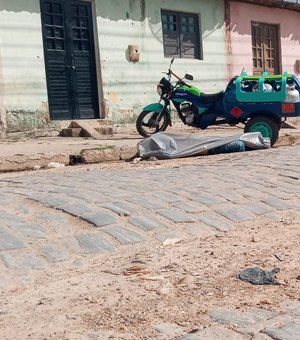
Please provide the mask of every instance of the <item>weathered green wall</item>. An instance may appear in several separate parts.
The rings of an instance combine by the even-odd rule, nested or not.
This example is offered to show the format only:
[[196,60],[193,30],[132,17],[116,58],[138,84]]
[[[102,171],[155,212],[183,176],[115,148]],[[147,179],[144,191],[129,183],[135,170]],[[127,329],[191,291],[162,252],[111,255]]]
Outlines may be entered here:
[[0,112],[2,112],[2,122],[6,123],[8,131],[24,131],[44,127],[47,123],[48,119],[47,108],[47,95],[45,74],[44,57],[42,38],[39,0],[18,0],[10,1],[0,0],[0,87],[1,91],[0,98]]
[[[225,71],[224,28],[223,24],[224,16],[223,1],[219,0],[204,1],[196,0],[185,1],[179,0],[118,0],[113,1],[97,0],[96,2],[101,71],[103,82],[103,96],[108,110],[107,116],[115,121],[124,121],[133,120],[135,115],[139,113],[145,104],[159,100],[156,91],[156,84],[160,80],[163,71],[167,71],[170,59],[164,59],[161,22],[161,9],[167,9],[185,12],[198,13],[200,18],[200,29],[203,41],[203,60],[176,59],[172,68],[177,74],[182,75],[187,72],[194,75],[194,83],[204,91],[216,92],[224,88]],[[136,63],[129,62],[126,58],[126,51],[129,44],[138,45],[140,49],[140,61]]]
[[[172,70],[181,75],[187,72],[194,75],[194,83],[204,91],[214,92],[223,89],[225,76],[223,9],[223,0],[188,0],[94,0],[95,35],[98,45],[97,54],[100,98],[105,109],[105,117],[116,123],[125,122],[132,122],[145,105],[158,99],[156,92],[156,84],[168,67],[171,60],[164,58],[163,51],[160,9],[166,9],[197,13],[200,17],[201,33],[203,41],[203,60],[176,59]],[[39,0],[0,0],[0,133],[7,126],[9,131],[22,131],[38,128],[47,127],[49,123],[48,104]],[[138,45],[140,50],[140,61],[136,63],[128,62],[128,44]]]

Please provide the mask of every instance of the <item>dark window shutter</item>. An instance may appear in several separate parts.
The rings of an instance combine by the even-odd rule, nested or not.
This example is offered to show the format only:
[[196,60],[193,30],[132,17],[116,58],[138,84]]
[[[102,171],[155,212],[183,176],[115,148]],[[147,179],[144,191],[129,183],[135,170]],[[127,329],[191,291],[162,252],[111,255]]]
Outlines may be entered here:
[[163,10],[161,13],[162,21],[163,40],[164,50],[164,57],[175,57],[184,58],[201,59],[201,44],[199,30],[199,22],[197,14],[184,13],[171,11],[167,11]]

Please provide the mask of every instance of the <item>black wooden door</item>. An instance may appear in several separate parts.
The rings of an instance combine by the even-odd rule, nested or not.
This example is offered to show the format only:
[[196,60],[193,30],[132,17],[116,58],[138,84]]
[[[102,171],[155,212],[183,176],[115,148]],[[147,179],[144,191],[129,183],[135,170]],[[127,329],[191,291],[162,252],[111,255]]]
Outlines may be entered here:
[[99,111],[95,55],[91,6],[91,2],[79,0],[40,0],[41,4],[41,12],[46,70],[50,118],[54,120],[75,119],[88,119],[99,118]]

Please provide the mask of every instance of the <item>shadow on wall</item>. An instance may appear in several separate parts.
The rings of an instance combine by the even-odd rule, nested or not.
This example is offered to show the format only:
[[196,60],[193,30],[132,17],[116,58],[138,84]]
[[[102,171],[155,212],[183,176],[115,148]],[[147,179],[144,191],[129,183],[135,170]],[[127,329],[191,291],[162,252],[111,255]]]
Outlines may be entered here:
[[[128,20],[135,22],[142,22],[147,19],[147,23],[154,37],[161,41],[161,9],[183,12],[195,13],[199,14],[200,31],[203,40],[216,31],[220,29],[224,26],[222,8],[223,0],[214,0],[209,2],[196,0],[190,0],[188,4],[184,3],[180,0],[114,0],[110,1],[104,0],[96,0],[97,12],[97,16],[111,21]],[[98,30],[102,30],[100,26]]]
[[0,11],[17,12],[19,12],[40,13],[39,6],[39,2],[35,1],[27,0],[16,0],[12,1],[1,1],[0,4]]
[[[97,16],[106,17],[112,20],[124,20],[129,19],[137,21],[142,21],[145,16],[145,2],[148,0],[126,0],[128,1],[120,0],[94,0],[97,8]],[[17,12],[40,13],[40,1],[24,0],[15,0],[11,1],[0,1],[0,11]],[[72,0],[65,0],[70,1]]]
[[[110,0],[95,0],[96,13],[97,17],[106,18],[113,21],[125,20],[138,21],[143,22],[147,17],[151,25],[155,25],[161,23],[160,9],[167,9],[177,11],[198,12],[200,7],[201,32],[214,30],[217,24],[219,28],[224,25],[215,21],[216,13],[223,2],[222,0],[215,0],[207,4],[206,0],[199,4],[199,0],[192,0],[189,5],[182,4],[182,0]],[[40,13],[40,1],[24,0],[16,0],[12,1],[0,1],[0,11]]]

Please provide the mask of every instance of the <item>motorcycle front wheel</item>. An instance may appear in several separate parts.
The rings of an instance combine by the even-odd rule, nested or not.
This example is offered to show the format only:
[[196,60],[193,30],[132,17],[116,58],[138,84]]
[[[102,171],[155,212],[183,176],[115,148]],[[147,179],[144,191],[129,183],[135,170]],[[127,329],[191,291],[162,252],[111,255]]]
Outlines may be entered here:
[[[155,133],[162,131],[165,131],[169,123],[169,116],[168,112],[162,112],[162,114],[156,112],[150,111],[142,111],[139,115],[136,122],[136,128],[139,134],[144,137],[148,137]],[[159,119],[156,118],[160,115]]]

